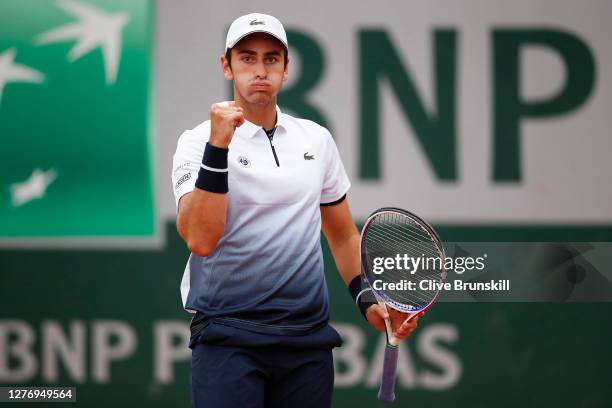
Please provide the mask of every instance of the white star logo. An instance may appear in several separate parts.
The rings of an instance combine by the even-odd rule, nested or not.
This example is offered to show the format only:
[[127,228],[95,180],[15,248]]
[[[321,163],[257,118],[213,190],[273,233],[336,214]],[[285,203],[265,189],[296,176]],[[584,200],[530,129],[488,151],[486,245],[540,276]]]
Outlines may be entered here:
[[73,62],[96,48],[101,46],[105,68],[106,84],[115,84],[120,59],[122,38],[121,31],[130,19],[128,12],[109,13],[98,8],[71,0],[64,0],[57,2],[59,7],[79,20],[73,23],[64,25],[40,34],[37,38],[37,44],[46,44],[75,39],[77,43],[70,51],[68,55],[69,62]]
[[16,52],[15,48],[10,48],[1,54],[0,55],[0,101],[1,103],[4,86],[8,83],[13,82],[19,82],[42,83],[44,79],[44,75],[41,73],[24,65],[14,63]]
[[29,177],[28,179],[22,182],[11,184],[12,203],[14,207],[20,206],[30,201],[44,197],[48,186],[57,178],[57,174],[54,169],[50,169],[47,171],[43,171],[37,168],[36,168]]

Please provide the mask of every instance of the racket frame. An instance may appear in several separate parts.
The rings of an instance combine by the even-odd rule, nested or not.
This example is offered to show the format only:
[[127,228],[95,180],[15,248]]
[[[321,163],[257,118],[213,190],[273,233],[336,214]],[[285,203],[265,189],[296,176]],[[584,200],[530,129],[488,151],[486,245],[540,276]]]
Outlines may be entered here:
[[[430,224],[416,215],[408,211],[394,207],[384,207],[376,210],[367,218],[361,230],[360,241],[360,258],[362,275],[369,286],[378,304],[388,313],[388,307],[408,315],[403,323],[410,321],[416,316],[430,308],[439,297],[441,290],[439,290],[428,304],[421,308],[415,309],[412,305],[409,307],[379,294],[374,288],[373,282],[370,281],[371,274],[366,273],[367,268],[367,264],[363,250],[364,237],[367,230],[368,225],[379,215],[386,212],[401,214],[410,218],[425,230],[438,249],[441,257],[441,281],[445,281],[447,274],[444,265],[446,256],[444,247],[438,235]],[[389,403],[393,402],[395,398],[394,390],[399,341],[393,333],[390,318],[386,318],[384,322],[386,330],[387,345],[383,367],[383,372],[380,390],[379,389],[378,399],[384,402]]]
[[438,290],[436,294],[428,304],[421,308],[416,308],[399,303],[377,292],[370,279],[370,274],[366,273],[366,267],[367,263],[364,258],[363,247],[364,236],[368,226],[377,215],[387,212],[394,213],[399,213],[413,219],[418,224],[424,229],[439,250],[441,261],[441,281],[446,280],[447,272],[444,268],[445,258],[445,249],[438,235],[430,224],[418,216],[408,211],[395,207],[384,207],[376,210],[368,216],[361,230],[360,239],[360,251],[361,271],[365,281],[367,282],[379,305],[383,306],[386,310],[387,306],[400,312],[409,314],[406,321],[410,320],[416,315],[429,309],[435,302],[441,294],[441,290]]

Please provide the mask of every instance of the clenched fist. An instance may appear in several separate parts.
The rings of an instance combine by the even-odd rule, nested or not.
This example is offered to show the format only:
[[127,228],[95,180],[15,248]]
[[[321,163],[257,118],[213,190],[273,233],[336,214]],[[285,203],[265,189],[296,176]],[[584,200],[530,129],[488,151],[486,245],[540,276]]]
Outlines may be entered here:
[[242,125],[245,121],[242,107],[235,106],[235,102],[231,101],[227,102],[216,103],[211,106],[210,114],[211,124],[211,132],[209,142],[213,146],[225,149],[227,149],[231,141],[236,128]]

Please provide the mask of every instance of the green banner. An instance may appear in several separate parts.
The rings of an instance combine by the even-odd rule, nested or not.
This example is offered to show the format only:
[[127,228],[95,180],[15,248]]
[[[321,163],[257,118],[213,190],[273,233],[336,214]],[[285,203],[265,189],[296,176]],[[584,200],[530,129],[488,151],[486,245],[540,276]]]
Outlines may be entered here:
[[153,5],[147,0],[114,1],[110,0],[78,1],[3,0],[0,4],[0,154],[0,245],[60,243],[65,240],[77,245],[118,238],[147,240],[156,234],[151,133],[151,104]]
[[[187,347],[189,315],[182,310],[178,287],[188,253],[173,224],[168,222],[166,233],[168,240],[165,249],[148,251],[74,250],[0,251],[0,386],[76,386],[77,403],[65,407],[147,407],[190,406],[190,351]],[[438,303],[422,318],[414,335],[402,344],[398,375],[396,407],[579,407],[606,407],[612,402],[610,380],[612,329],[606,324],[611,305],[607,303]],[[367,325],[354,306],[324,245],[327,281],[330,294],[332,323],[344,338],[344,346],[335,350],[336,374],[333,407],[377,407],[376,397],[385,343],[384,336]],[[443,239],[460,239],[469,229],[440,227]],[[487,235],[474,229],[473,235]]]

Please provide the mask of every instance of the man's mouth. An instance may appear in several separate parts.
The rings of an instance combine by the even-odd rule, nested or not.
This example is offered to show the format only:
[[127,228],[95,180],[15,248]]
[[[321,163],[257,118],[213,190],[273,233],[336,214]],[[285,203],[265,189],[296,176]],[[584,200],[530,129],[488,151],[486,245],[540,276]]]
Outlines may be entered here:
[[255,82],[251,84],[251,87],[257,89],[266,89],[270,87],[270,84],[265,82]]

